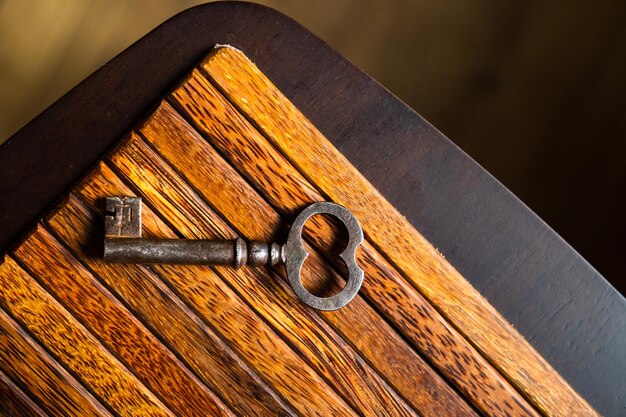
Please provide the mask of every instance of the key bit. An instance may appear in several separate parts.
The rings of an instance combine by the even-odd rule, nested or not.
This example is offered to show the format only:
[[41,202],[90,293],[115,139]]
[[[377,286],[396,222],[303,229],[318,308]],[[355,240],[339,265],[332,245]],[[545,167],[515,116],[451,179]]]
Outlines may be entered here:
[[[286,243],[282,245],[257,241],[246,242],[240,238],[230,240],[178,239],[147,239],[141,237],[141,197],[110,197],[105,200],[108,214],[105,218],[104,261],[115,263],[166,264],[229,265],[238,268],[246,265],[255,266],[285,264],[288,279],[295,294],[307,305],[322,310],[334,310],[342,307],[352,300],[362,285],[364,273],[356,262],[356,250],[363,240],[363,233],[358,221],[348,209],[335,203],[325,202],[314,203],[305,208],[296,218],[290,229]],[[345,262],[347,269],[347,281],[343,289],[333,296],[324,298],[315,296],[305,289],[300,276],[303,264],[308,255],[302,240],[302,233],[304,225],[309,218],[317,214],[328,214],[334,216],[344,224],[348,232],[348,244],[339,256]]]
[[113,214],[105,216],[105,237],[119,237],[130,238],[134,237],[141,238],[141,199],[133,197],[110,197],[105,200],[105,208],[108,213]]

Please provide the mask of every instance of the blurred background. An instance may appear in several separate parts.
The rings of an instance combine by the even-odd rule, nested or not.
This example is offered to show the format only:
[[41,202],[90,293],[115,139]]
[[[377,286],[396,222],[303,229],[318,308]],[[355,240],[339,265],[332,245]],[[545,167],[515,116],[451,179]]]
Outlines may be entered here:
[[[626,255],[626,34],[626,0],[573,1],[469,0],[335,0],[299,1],[260,1],[294,18],[372,76],[425,117],[503,183],[582,254],[624,294],[626,290],[626,275],[621,261]],[[167,18],[200,2],[165,0],[139,1],[105,0],[0,0],[0,143],[87,76]]]

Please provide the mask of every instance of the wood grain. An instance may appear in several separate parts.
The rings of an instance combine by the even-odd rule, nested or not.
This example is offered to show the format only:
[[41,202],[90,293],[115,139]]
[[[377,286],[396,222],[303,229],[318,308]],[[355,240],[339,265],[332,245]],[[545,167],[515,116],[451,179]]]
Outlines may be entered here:
[[231,414],[221,401],[196,378],[150,331],[74,257],[44,227],[38,227],[25,242],[14,251],[15,256],[46,286],[51,289],[52,293],[112,352],[121,360],[174,412],[186,415],[205,416],[208,411],[213,415],[227,416]]
[[371,185],[241,52],[230,48],[221,48],[212,53],[202,64],[203,69],[237,107],[325,196],[348,207],[361,220],[368,241],[383,253],[396,268],[419,290],[488,358],[520,389],[530,401],[550,416],[595,415],[595,410],[574,391],[565,381],[439,253]]
[[[192,85],[197,97],[205,97],[210,112],[202,112],[199,105],[189,104],[191,114],[211,114],[220,119],[207,135],[210,141],[230,143],[235,151],[223,154],[230,157],[233,152],[238,152],[240,157],[234,159],[240,172],[230,167],[211,146],[198,137],[196,132],[164,102],[141,128],[141,132],[181,175],[237,229],[248,239],[272,239],[275,233],[270,224],[280,221],[280,216],[244,181],[238,178],[244,163],[259,167],[257,170],[283,172],[288,169],[281,162],[281,155],[264,153],[262,140],[250,131],[242,131],[238,122],[242,118],[234,119],[223,111],[223,104],[213,99],[200,86]],[[403,316],[393,313],[408,331],[404,334],[417,341],[416,345],[450,377],[457,383],[480,408],[494,412],[494,391],[489,387],[503,387],[502,379],[421,297],[415,296],[402,287],[398,291],[387,282],[395,276],[390,272],[385,275],[373,272],[375,263],[360,260],[362,268],[368,266],[364,289],[376,282],[380,285],[375,291],[384,297],[377,307],[394,313],[403,308],[402,301],[408,299],[411,310]],[[406,397],[419,399],[424,396],[415,392],[431,392],[430,386],[436,386],[437,379],[422,361],[416,361],[415,357],[392,329],[382,325],[383,320],[359,298],[343,309],[323,315],[354,344],[362,347],[362,353]],[[294,182],[288,176],[278,179],[269,177],[263,172],[250,181],[262,189],[265,197],[271,201],[281,200],[286,212],[291,215],[306,202],[317,201],[314,192],[306,181]],[[257,222],[251,228],[247,228],[247,206],[239,205],[242,194],[255,210],[262,208],[261,218],[272,219],[267,225]],[[221,187],[219,175],[227,177],[238,186],[237,200],[231,199],[231,193],[219,194],[221,198],[213,198]],[[392,360],[401,363],[413,363],[416,369],[398,369],[388,362]],[[425,386],[416,386],[413,375],[423,375]],[[308,276],[316,278],[318,287],[324,281],[317,272]],[[144,161],[143,166],[154,167],[158,161]],[[445,344],[433,343],[435,337],[443,338]],[[379,353],[394,351],[393,359]],[[268,185],[284,180],[287,185],[282,189],[280,184]],[[468,364],[460,364],[458,358],[467,358]],[[503,397],[508,398],[516,393],[509,390]],[[186,213],[177,217],[184,218],[194,214]],[[382,339],[390,344],[381,347]],[[176,149],[187,149],[184,155]],[[164,183],[166,179],[160,178],[156,183]],[[178,184],[167,188],[175,189],[182,185]],[[124,164],[133,164],[128,157]],[[256,164],[260,158],[264,164]],[[192,163],[195,169],[187,169]],[[472,366],[477,360],[480,366]],[[420,317],[419,323],[413,317]],[[181,87],[173,95],[179,94]],[[359,256],[366,251],[360,250]]]
[[[587,262],[506,189],[419,115],[301,26],[281,14],[258,5],[216,1],[175,16],[99,70],[25,127],[0,149],[0,249],[7,250],[27,231],[130,130],[198,61],[214,44],[226,42],[243,50],[282,91],[436,248],[517,328],[550,363],[603,414],[622,417],[624,400],[626,339],[625,301]],[[599,127],[585,121],[591,130]]]
[[[333,416],[356,415],[342,398],[291,349],[284,340],[277,336],[268,324],[251,309],[221,278],[212,268],[200,266],[182,266],[154,265],[150,269],[160,277],[182,297],[205,321],[213,326],[237,353],[285,399],[301,415]],[[97,203],[105,196],[116,195],[135,195],[135,193],[118,179],[109,168],[101,164],[95,173],[77,187],[76,191],[82,200],[92,207],[97,207]],[[149,235],[172,238],[178,236],[146,205],[143,209],[143,230]]]
[[[0,267],[1,325],[14,359],[0,361],[0,388],[16,391],[15,402],[24,401],[46,413],[53,402],[54,381],[61,380],[59,409],[72,416],[82,412],[69,408],[83,402],[93,414],[185,415],[454,416],[532,416],[591,415],[595,413],[442,256],[353,168],[243,54],[231,48],[220,48],[195,69],[135,131],[131,131],[19,245]],[[134,195],[143,197],[143,230],[145,236],[169,238],[239,238],[284,241],[289,220],[304,206],[314,201],[333,200],[349,207],[361,221],[367,238],[356,255],[367,276],[361,293],[345,308],[328,313],[310,309],[293,295],[282,267],[245,268],[169,265],[111,265],[101,260],[103,198]],[[305,246],[310,255],[303,269],[306,287],[323,296],[338,291],[345,282],[341,277],[344,267],[334,254],[344,239],[336,224],[318,215],[305,226]]]
[[[97,400],[49,354],[16,322],[4,311],[4,310],[0,310],[0,323],[2,335],[0,339],[2,354],[0,358],[4,376],[18,382],[33,395],[42,406],[54,415],[74,415],[80,413],[85,416],[107,416],[111,415],[103,405]],[[6,395],[15,399],[20,399],[19,392],[14,396]],[[11,265],[0,267],[10,269]],[[7,397],[6,404],[12,400]],[[8,380],[7,384],[14,384]]]
[[54,232],[95,274],[128,303],[135,315],[148,325],[152,332],[166,342],[179,356],[226,404],[234,412],[241,415],[269,416],[288,415],[292,413],[277,395],[263,382],[252,371],[178,296],[144,266],[125,264],[105,264],[101,257],[100,243],[104,237],[99,227],[104,219],[84,207],[74,195],[70,195],[67,201],[47,219],[47,223]]
[[7,417],[30,417],[34,416],[41,417],[46,417],[47,415],[30,397],[7,376],[4,372],[0,371],[0,415]]
[[[425,366],[421,361],[387,326],[381,325],[380,317],[375,321],[372,312],[353,302],[353,307],[332,313],[341,330],[356,328],[369,330],[360,334],[362,346],[378,338],[386,341],[371,344],[367,357],[376,366],[383,376],[423,413],[457,412],[466,414],[471,412],[438,377],[423,373]],[[286,307],[279,306],[257,307],[258,311],[283,333],[308,335],[308,340],[303,340],[301,336],[294,342],[296,346],[315,343],[327,358],[332,358],[333,369],[319,370],[325,374],[353,375],[354,382],[349,381],[341,383],[347,387],[343,392],[350,396],[367,395],[384,406],[387,400],[378,393],[360,382],[358,375],[362,372],[368,384],[381,383],[376,375],[355,356],[353,360],[342,353],[349,350],[318,317],[313,311],[304,311],[304,305],[294,298],[284,278],[276,287],[259,287],[254,281],[271,282],[276,280],[275,275],[252,269],[243,274],[249,281],[239,284],[240,292],[256,306],[261,306],[281,295]],[[216,216],[209,215],[212,211],[159,157],[136,137],[131,135],[129,143],[118,150],[111,158],[117,169],[133,182],[141,180],[141,191],[145,201],[160,212],[169,212],[169,219],[176,219],[172,224],[181,224],[177,229],[187,237],[206,237],[212,227],[222,236],[233,233],[228,225],[213,220]],[[385,351],[395,351],[394,358],[399,362],[411,364],[402,372],[382,358],[377,359],[375,355]],[[265,294],[262,302],[248,296],[251,287]],[[274,320],[272,311],[286,309],[287,320]],[[248,189],[243,185],[238,194],[250,197]],[[245,225],[235,223],[234,228],[245,231]],[[238,282],[243,279],[233,271],[232,278]],[[285,326],[290,322],[295,323],[298,330]],[[320,333],[316,329],[325,329],[329,336]],[[241,231],[243,237],[250,238],[250,233]],[[369,412],[381,413],[371,406]],[[311,353],[304,351],[303,355],[311,358]],[[336,346],[334,353],[326,347]],[[431,392],[438,392],[437,399],[432,396]],[[343,364],[353,364],[353,369]],[[312,358],[316,364],[320,361]],[[227,268],[224,273],[231,273]],[[391,412],[391,407],[384,408]],[[264,231],[269,235],[271,231]]]
[[[257,268],[245,270],[235,270],[231,268],[222,268],[218,271],[225,281],[282,335],[310,364],[322,376],[355,408],[365,414],[378,415],[409,415],[414,414],[369,366],[340,338],[333,332],[315,315],[310,314],[302,303],[292,295],[288,285],[279,280],[267,269]],[[135,136],[131,136],[127,145],[120,148],[111,159],[117,170],[133,183],[141,182],[142,197],[159,212],[170,207],[168,220],[187,238],[205,238],[234,236],[234,231],[224,222],[178,177],[143,144]],[[247,198],[247,193],[240,189],[237,194]]]
[[[0,270],[1,300],[6,310],[14,317],[50,351],[60,361],[64,363],[96,395],[100,398],[115,412],[125,415],[174,416],[159,399],[158,399],[92,335],[40,285],[10,257],[6,257],[5,261]],[[76,305],[83,306],[79,298]]]
[[[510,385],[420,294],[416,292],[372,245],[365,241],[356,258],[366,272],[363,290],[379,311],[383,312],[415,346],[430,358],[443,373],[483,411],[492,412],[500,407],[510,413],[531,414],[532,410]],[[251,191],[247,200],[263,202],[264,197],[281,213],[289,219],[303,206],[324,199],[314,187],[209,83],[198,72],[194,72],[183,84],[172,93],[172,97],[202,133],[238,170],[249,181],[263,193],[262,197]],[[175,147],[183,147],[193,153],[215,153],[210,147],[197,140],[188,140],[181,144],[189,134],[176,135],[182,137],[173,145],[159,136],[185,125],[167,104],[163,104],[141,129],[186,177],[199,191],[206,187],[205,199],[211,195],[207,180],[195,174],[197,170],[183,169],[184,159],[176,156]],[[311,219],[304,233],[317,247],[327,253],[332,249],[329,238],[332,234],[330,224],[319,216]],[[237,212],[244,208],[229,203],[227,198],[212,203],[224,212]],[[264,215],[277,215],[272,207],[266,207]]]

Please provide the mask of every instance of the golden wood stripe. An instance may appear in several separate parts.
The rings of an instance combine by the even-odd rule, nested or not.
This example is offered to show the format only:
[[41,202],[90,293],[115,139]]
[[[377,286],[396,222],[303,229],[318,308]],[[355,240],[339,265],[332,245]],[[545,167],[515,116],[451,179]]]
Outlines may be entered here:
[[[30,391],[46,409],[55,415],[71,415],[80,414],[86,416],[110,416],[109,412],[77,381],[71,376],[11,318],[4,311],[0,309],[0,344],[2,355],[0,355],[0,366],[13,380],[18,381]],[[13,273],[10,265],[0,266],[0,269],[8,269],[7,273]]]
[[190,416],[206,416],[208,411],[211,415],[227,416],[231,414],[220,401],[170,352],[106,289],[57,241],[42,227],[38,227],[14,252],[20,261],[42,282],[53,292],[57,299],[66,305],[75,316],[137,375],[175,412]]
[[[484,357],[483,353],[537,408],[550,415],[586,415],[593,411],[448,263],[406,222],[240,52],[223,48],[203,62],[204,76],[197,71],[170,97],[222,155],[204,140],[165,102],[141,129],[166,162],[134,134],[108,158],[111,165],[147,203],[144,213],[144,234],[162,237],[235,237],[270,239],[283,233],[285,224],[304,204],[329,198],[348,206],[362,221],[367,239],[357,256],[367,276],[362,293],[349,306],[336,312],[315,312],[294,299],[281,268],[236,270],[221,267],[106,265],[94,245],[102,219],[94,214],[104,196],[134,193],[103,163],[76,189],[81,201],[71,195],[46,222],[78,259],[42,227],[38,227],[14,253],[32,275],[21,269],[10,257],[0,268],[0,300],[9,313],[4,321],[18,320],[116,414],[167,415],[170,409],[178,415],[229,414],[229,408],[243,415],[293,414],[342,415],[360,414],[373,415],[412,415],[415,408],[423,416],[476,414],[412,349],[406,339],[418,349],[486,415],[534,415],[534,411]],[[336,291],[343,283],[335,271],[343,266],[321,256],[336,244],[331,223],[317,216],[305,230],[310,256],[305,265],[306,284],[319,290]],[[38,370],[47,377],[58,368],[71,393],[106,415],[107,411],[31,339],[32,345],[19,343],[24,332],[12,332],[7,343],[29,351]],[[29,396],[18,386],[33,370],[20,356],[18,366],[0,361],[0,388],[11,387],[27,402]],[[45,388],[29,392],[44,407],[51,401],[47,391],[57,389],[41,376],[33,380]],[[129,369],[125,368],[76,318],[88,327]],[[552,378],[532,387],[543,375]],[[469,287],[469,311],[464,298]],[[66,311],[52,294],[71,310]]]
[[[220,268],[219,273],[236,291],[244,299],[282,335],[351,405],[365,414],[380,415],[411,415],[412,413],[406,406],[373,370],[340,338],[333,332],[315,315],[311,315],[303,304],[292,295],[288,285],[263,268],[236,270],[232,268]],[[234,233],[190,188],[145,145],[133,134],[126,145],[121,147],[110,158],[115,167],[131,182],[139,185],[146,202],[159,212],[167,210],[169,222],[188,238],[234,237]],[[239,194],[246,196],[245,190],[239,190]]]
[[19,387],[4,373],[0,369],[0,415],[11,417],[30,417],[37,416],[44,417],[48,415]]
[[0,415],[10,417],[31,417],[35,416],[42,417],[46,417],[47,415],[32,399],[5,374],[0,369]]
[[[185,266],[155,265],[150,268],[167,282],[207,323],[211,323],[214,327],[239,355],[265,379],[301,415],[331,416],[347,416],[355,414],[335,392],[261,319],[252,310],[211,268],[200,266]],[[75,189],[80,198],[92,207],[96,207],[99,200],[106,196],[115,195],[135,195],[106,166],[101,165]],[[143,206],[143,229],[146,234],[163,237],[178,237],[148,206]],[[224,267],[215,269],[233,270],[232,268]]]
[[166,286],[144,267],[137,265],[107,264],[98,255],[102,234],[97,232],[103,219],[95,216],[81,205],[72,194],[66,203],[48,218],[48,225],[60,238],[67,245],[103,280],[133,308],[134,313],[150,326],[161,339],[165,340],[196,373],[205,382],[222,398],[230,409],[241,415],[268,416],[287,415],[291,413],[282,402],[232,351],[219,337]]
[[[279,282],[280,288],[263,286],[258,288],[264,295],[261,302],[255,297],[249,297],[250,289],[259,285],[254,281],[264,282],[276,280],[272,276],[264,273],[260,270],[248,270],[243,277],[251,281],[238,284],[239,292],[265,317],[278,329],[287,334],[298,334],[294,346],[307,346],[303,354],[312,361],[315,369],[323,367],[319,372],[339,380],[339,388],[351,399],[356,393],[367,401],[371,400],[379,409],[369,407],[370,411],[380,414],[382,410],[393,411],[393,403],[389,406],[386,391],[378,388],[374,384],[378,377],[356,356],[348,356],[344,353],[351,350],[333,335],[327,336],[315,329],[327,329],[316,317],[304,312],[304,306],[292,296],[288,286]],[[134,182],[141,181],[141,191],[146,201],[161,212],[166,211],[169,219],[182,222],[188,236],[202,237],[213,228],[220,236],[233,236],[227,226],[211,219],[216,216],[205,216],[212,211],[171,171],[164,164],[154,153],[133,136],[129,144],[116,152],[111,158],[117,169]],[[314,343],[324,356],[322,362],[312,357],[308,345]],[[242,280],[242,273],[226,269],[223,273],[231,276],[231,280],[238,283]],[[280,295],[286,307],[276,307],[273,301],[281,301]],[[296,323],[298,331],[284,325],[291,322]],[[275,320],[273,312],[283,310],[280,317]],[[356,377],[363,372],[365,381],[361,381]],[[282,315],[295,316],[287,320],[282,319]],[[348,377],[353,378],[355,382],[341,380]],[[270,299],[273,304],[264,307]],[[328,350],[336,345],[334,351]],[[374,385],[371,389],[366,384]],[[379,338],[385,334],[378,333]],[[333,364],[331,369],[327,363]]]
[[[402,278],[366,240],[356,257],[366,273],[363,290],[379,309],[386,314],[419,349],[431,358],[438,368],[483,411],[492,413],[500,407],[500,412],[522,415],[533,414],[533,411],[503,377],[411,287]],[[205,135],[238,169],[251,182],[263,192],[264,196],[287,216],[292,216],[301,206],[324,199],[297,170],[253,127],[236,110],[219,92],[195,70],[190,77],[173,92],[172,97]],[[191,152],[201,152],[200,148],[206,148],[205,153],[212,150],[198,140],[179,142],[189,135],[174,134],[175,126],[184,124],[167,104],[162,104],[141,129],[165,155],[173,154],[171,163],[175,165],[186,162],[175,154],[173,147],[179,146]],[[322,218],[313,217],[305,233],[322,251],[329,252],[330,225]],[[186,175],[189,181],[199,189],[209,181],[194,176],[198,171],[177,166],[178,170]],[[214,203],[229,212],[244,209],[235,205],[228,205],[228,199],[220,199]],[[159,135],[163,136],[166,131],[170,136],[183,138],[174,142],[160,144]]]
[[[7,257],[0,269],[0,284],[4,290],[0,293],[5,308],[15,317],[33,334],[61,361],[90,388],[92,392],[108,404],[114,412],[126,415],[161,416],[174,416],[171,412],[148,390],[79,323],[29,275],[14,262],[13,258]],[[77,299],[76,303],[81,306],[81,300]]]
[[471,341],[545,413],[552,416],[595,415],[595,410],[570,387],[567,383],[502,317],[372,186],[242,53],[231,48],[221,48],[209,56],[201,66],[238,107],[302,173],[331,199],[350,208],[359,219],[369,240],[384,253],[387,258],[455,324]]
[[[336,329],[348,338],[381,374],[425,415],[448,415],[455,409],[463,415],[472,412],[450,389],[361,298],[357,298],[346,307],[334,312],[323,313],[324,318]],[[142,128],[142,132],[151,142],[204,197],[213,205],[247,238],[270,238],[274,232],[269,224],[253,226],[256,231],[248,231],[245,207],[230,199],[230,194],[220,192],[219,185],[212,180],[221,174],[238,184],[239,193],[255,206],[264,208],[260,218],[279,217],[220,157],[164,102]],[[156,158],[145,159],[147,155],[143,156],[132,155],[120,162],[119,166],[138,164],[145,170],[155,170],[159,163]],[[199,234],[206,228],[201,219],[202,210],[196,210],[194,214],[187,212],[180,214],[168,212],[168,218],[197,218],[192,234]],[[167,184],[167,189],[178,190],[186,185],[168,183],[166,177],[153,180],[157,184]],[[142,177],[142,190],[147,190],[146,183],[151,176],[143,172],[134,174]],[[197,166],[195,160],[211,161]],[[308,260],[305,264],[305,276],[310,265]],[[176,149],[186,149],[185,155],[179,153]],[[143,158],[143,162],[131,162]],[[231,126],[229,119],[223,119]],[[315,277],[320,274],[308,274]],[[318,261],[315,266],[320,269]]]

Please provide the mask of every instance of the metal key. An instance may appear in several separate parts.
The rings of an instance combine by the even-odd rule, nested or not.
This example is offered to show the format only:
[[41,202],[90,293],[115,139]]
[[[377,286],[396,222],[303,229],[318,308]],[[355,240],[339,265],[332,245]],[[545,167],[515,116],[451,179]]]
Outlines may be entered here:
[[[106,201],[106,210],[109,214],[105,218],[104,261],[114,263],[165,264],[227,265],[237,268],[247,265],[256,266],[284,263],[288,279],[295,294],[306,304],[316,309],[329,311],[339,309],[352,300],[362,285],[364,272],[356,262],[356,250],[363,240],[363,233],[358,221],[350,211],[344,207],[330,202],[321,202],[312,204],[305,208],[296,218],[290,229],[285,245],[255,241],[247,243],[241,238],[230,240],[146,239],[141,237],[142,232],[141,197],[108,197]],[[327,214],[337,218],[345,225],[348,233],[348,244],[340,256],[347,266],[347,281],[344,287],[339,293],[327,298],[317,297],[304,288],[300,275],[302,267],[308,254],[304,247],[302,239],[303,226],[308,219],[317,214]]]

